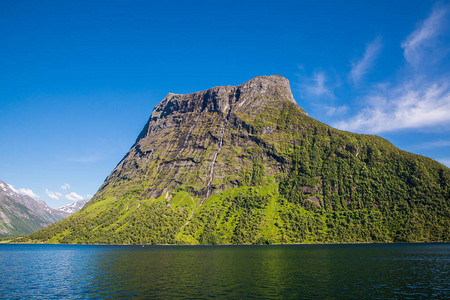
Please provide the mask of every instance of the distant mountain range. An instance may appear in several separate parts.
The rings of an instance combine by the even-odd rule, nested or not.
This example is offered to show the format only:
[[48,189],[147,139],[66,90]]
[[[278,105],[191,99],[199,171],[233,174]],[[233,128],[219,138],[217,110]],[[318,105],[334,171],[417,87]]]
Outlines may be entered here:
[[23,195],[17,192],[6,183],[0,180],[0,237],[16,236],[29,234],[39,230],[49,225],[61,220],[74,213],[83,207],[87,200],[83,200],[63,206],[57,209],[50,208],[44,201],[34,199],[26,195]]

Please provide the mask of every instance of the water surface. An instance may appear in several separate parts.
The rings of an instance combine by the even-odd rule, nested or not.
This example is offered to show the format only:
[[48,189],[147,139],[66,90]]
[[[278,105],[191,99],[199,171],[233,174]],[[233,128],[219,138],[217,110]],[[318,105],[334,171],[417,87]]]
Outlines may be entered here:
[[425,298],[450,298],[450,244],[386,244],[364,245],[303,245],[281,246],[102,246],[76,245],[10,245],[0,244],[0,299],[51,298],[57,299],[120,298],[206,298],[210,297],[229,298]]

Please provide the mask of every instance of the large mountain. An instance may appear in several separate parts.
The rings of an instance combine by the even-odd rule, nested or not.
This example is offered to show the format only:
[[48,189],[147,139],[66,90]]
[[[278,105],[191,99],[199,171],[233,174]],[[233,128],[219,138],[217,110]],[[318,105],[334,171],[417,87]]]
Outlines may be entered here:
[[335,129],[310,117],[296,103],[292,95],[288,80],[280,76],[261,76],[238,86],[215,87],[205,91],[184,95],[170,93],[154,109],[147,123],[130,150],[105,181],[96,194],[81,211],[20,241],[36,242],[89,243],[189,243],[194,244],[336,242],[448,241],[450,236],[450,169],[433,160],[399,150],[386,140],[376,136],[356,134]]
[[0,180],[0,237],[4,237],[22,235],[33,233],[68,216],[65,212],[50,208],[44,201],[36,200],[26,195],[22,195],[17,192],[7,184]]

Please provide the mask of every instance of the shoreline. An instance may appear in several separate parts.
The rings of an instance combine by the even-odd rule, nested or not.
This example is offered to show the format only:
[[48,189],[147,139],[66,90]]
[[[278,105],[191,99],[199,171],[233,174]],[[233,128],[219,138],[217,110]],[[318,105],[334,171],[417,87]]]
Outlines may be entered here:
[[350,242],[328,243],[288,243],[266,244],[99,244],[77,243],[24,243],[4,242],[0,242],[0,245],[68,245],[91,246],[128,246],[149,247],[156,246],[160,247],[185,246],[192,246],[196,247],[209,246],[207,247],[216,246],[220,247],[227,246],[225,247],[240,246],[238,247],[245,246],[249,247],[252,246],[295,246],[318,245],[382,245],[395,245],[418,244],[449,244],[450,241],[426,241],[422,242]]

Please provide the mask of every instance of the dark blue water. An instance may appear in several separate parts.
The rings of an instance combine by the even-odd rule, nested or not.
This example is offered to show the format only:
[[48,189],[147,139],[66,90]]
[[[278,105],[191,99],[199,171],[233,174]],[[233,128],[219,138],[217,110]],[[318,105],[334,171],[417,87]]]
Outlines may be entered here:
[[230,298],[350,298],[400,298],[404,299],[429,298],[450,298],[450,244],[310,245],[280,246],[148,246],[144,247],[134,246],[41,245],[0,245],[0,299],[10,299],[51,298],[55,299],[92,298],[205,298],[209,297]]

